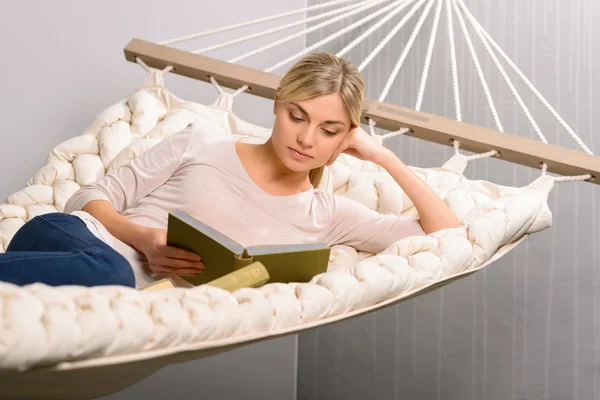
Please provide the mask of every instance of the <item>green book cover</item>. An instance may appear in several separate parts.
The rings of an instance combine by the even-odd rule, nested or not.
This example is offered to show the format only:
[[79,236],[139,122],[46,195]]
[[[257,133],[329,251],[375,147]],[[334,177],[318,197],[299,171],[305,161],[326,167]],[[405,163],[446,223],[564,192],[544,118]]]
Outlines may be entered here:
[[232,239],[202,222],[181,211],[177,210],[169,214],[167,232],[167,244],[194,252],[199,255],[206,266],[203,272],[193,277],[180,277],[195,285],[204,284],[251,264],[256,261],[263,264],[267,270],[270,277],[269,282],[307,282],[314,276],[327,270],[331,249],[324,243],[274,245],[251,246],[246,248]]

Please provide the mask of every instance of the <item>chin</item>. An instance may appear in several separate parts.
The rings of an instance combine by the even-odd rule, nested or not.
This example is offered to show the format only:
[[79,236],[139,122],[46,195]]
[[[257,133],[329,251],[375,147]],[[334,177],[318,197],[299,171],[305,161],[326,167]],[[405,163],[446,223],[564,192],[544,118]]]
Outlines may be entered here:
[[276,153],[281,162],[290,170],[294,172],[304,172],[308,173],[311,169],[317,168],[314,158],[306,159],[302,160],[294,156],[292,151],[290,147],[286,146],[282,146],[276,149]]

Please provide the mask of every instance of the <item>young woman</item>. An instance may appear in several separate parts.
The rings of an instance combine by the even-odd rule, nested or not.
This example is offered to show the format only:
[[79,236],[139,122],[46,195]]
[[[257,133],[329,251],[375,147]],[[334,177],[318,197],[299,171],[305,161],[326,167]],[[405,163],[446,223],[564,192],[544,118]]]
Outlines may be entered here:
[[[440,198],[390,151],[378,143],[359,127],[363,101],[364,84],[359,72],[351,63],[328,53],[315,53],[304,58],[294,65],[282,79],[274,103],[275,120],[271,137],[266,143],[258,145],[226,140],[207,143],[206,138],[210,133],[186,129],[162,141],[131,163],[83,187],[70,198],[63,213],[46,214],[32,219],[16,233],[5,254],[0,254],[0,280],[22,285],[37,282],[53,285],[108,285],[142,286],[164,275],[195,275],[205,268],[197,254],[166,245],[166,231],[168,212],[180,209],[245,245],[320,242],[349,245],[363,251],[378,252],[406,236],[427,234],[442,229],[459,226],[459,221]],[[389,173],[411,199],[421,219],[382,215],[351,199],[326,193],[317,188],[325,165],[331,165],[341,152],[379,164]]]

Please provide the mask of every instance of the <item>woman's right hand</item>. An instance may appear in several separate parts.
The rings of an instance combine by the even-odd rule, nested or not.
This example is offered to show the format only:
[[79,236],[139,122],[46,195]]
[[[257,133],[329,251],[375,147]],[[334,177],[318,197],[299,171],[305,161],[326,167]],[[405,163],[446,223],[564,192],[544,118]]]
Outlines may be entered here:
[[174,275],[181,276],[194,276],[203,271],[205,266],[201,261],[200,256],[190,251],[167,245],[167,232],[163,229],[144,227],[139,234],[137,249],[145,255],[153,272],[160,275],[170,276]]

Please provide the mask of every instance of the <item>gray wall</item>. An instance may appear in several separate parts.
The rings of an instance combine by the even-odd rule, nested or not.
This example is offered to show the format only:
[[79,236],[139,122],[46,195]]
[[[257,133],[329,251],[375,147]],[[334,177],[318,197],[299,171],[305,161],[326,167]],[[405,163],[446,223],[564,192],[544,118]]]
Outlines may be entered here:
[[[262,0],[258,1],[232,0],[208,2],[140,0],[132,1],[29,1],[1,1],[0,6],[0,45],[3,55],[0,65],[0,116],[3,122],[0,131],[0,201],[25,186],[26,181],[42,165],[49,151],[60,142],[80,134],[100,111],[132,93],[144,81],[145,73],[140,67],[124,61],[123,48],[134,36],[153,42],[306,6],[305,0]],[[291,337],[251,346],[206,360],[167,367],[150,378],[111,398],[190,398],[191,393],[202,393],[202,398],[291,399],[295,397],[296,337]],[[165,78],[167,85],[181,98],[211,104],[217,96],[211,85],[172,75]],[[272,122],[271,106],[267,101],[243,94],[236,101],[235,110],[243,119],[267,126]],[[304,47],[304,40],[298,40],[264,56],[252,58],[246,65],[258,68],[266,67]],[[214,57],[225,59],[242,53],[269,41],[271,37],[212,53]],[[236,37],[238,32],[230,32],[214,39],[200,40],[181,46],[190,50]],[[271,23],[253,29],[275,25]]]
[[[529,238],[524,244],[482,272],[434,292],[380,312],[299,335],[299,399],[579,399],[600,399],[600,305],[599,186],[586,183],[563,183],[555,187],[548,201],[554,214],[554,227]],[[597,126],[600,83],[597,75],[600,65],[600,30],[596,25],[600,15],[600,4],[595,0],[530,2],[519,0],[464,0],[477,18],[591,148],[599,153]],[[454,118],[445,18],[442,18],[429,84],[422,110]],[[463,117],[468,122],[493,127],[493,122],[461,34],[457,35],[458,57]],[[506,131],[533,138],[535,134],[480,44],[477,49]],[[414,108],[416,95],[433,17],[432,13],[387,101]],[[516,186],[524,185],[536,178],[539,171],[495,160],[481,160],[471,164],[465,173],[468,177]],[[452,154],[452,149],[407,138],[399,138],[388,143],[407,164],[427,167],[438,166]],[[415,23],[408,25],[365,71],[369,97],[378,96]],[[519,83],[518,87],[550,143],[574,148],[573,142],[524,86]],[[350,53],[349,58],[358,64],[383,37],[380,33],[368,40],[365,46]],[[327,49],[337,51],[357,34],[353,34]],[[323,32],[307,39],[309,44],[329,33]],[[382,31],[387,33],[399,18],[395,18]]]

